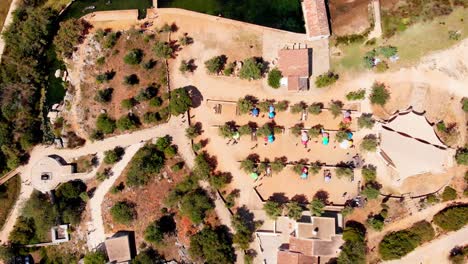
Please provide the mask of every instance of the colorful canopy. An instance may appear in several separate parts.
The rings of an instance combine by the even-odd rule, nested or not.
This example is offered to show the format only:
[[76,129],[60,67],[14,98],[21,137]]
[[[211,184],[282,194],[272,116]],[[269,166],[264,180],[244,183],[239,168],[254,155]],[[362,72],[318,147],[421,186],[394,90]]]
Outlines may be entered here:
[[269,143],[273,143],[275,139],[273,134],[269,134],[271,135],[268,135],[268,141]]
[[256,172],[252,172],[250,175],[250,176],[253,180],[257,180],[258,178],[258,174]]
[[273,105],[270,105],[269,107],[269,111],[270,113],[275,111],[275,109]]
[[259,114],[259,109],[257,108],[253,108],[251,111],[252,115],[254,116],[258,116]]
[[324,145],[328,145],[329,143],[329,138],[327,137],[322,137],[322,144]]
[[275,117],[275,112],[269,112],[268,116],[271,120],[272,119]]

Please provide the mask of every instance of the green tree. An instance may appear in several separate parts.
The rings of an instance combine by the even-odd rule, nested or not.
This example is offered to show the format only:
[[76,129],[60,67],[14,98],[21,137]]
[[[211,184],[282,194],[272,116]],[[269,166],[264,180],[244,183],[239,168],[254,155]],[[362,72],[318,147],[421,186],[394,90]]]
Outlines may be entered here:
[[166,263],[166,260],[153,249],[149,248],[142,251],[132,260],[132,264],[159,264]]
[[396,47],[392,46],[382,46],[377,49],[377,52],[384,56],[384,57],[389,58],[397,54],[398,51]]
[[317,88],[321,88],[332,85],[333,84],[339,79],[339,75],[330,71],[326,73],[318,76],[317,77],[315,81],[315,84]]
[[464,205],[448,207],[439,212],[435,215],[433,219],[434,223],[446,231],[453,231],[458,230],[464,226],[468,223],[468,207],[465,203]]
[[85,25],[84,20],[73,18],[60,22],[59,27],[57,34],[54,38],[54,43],[56,47],[56,50],[66,58],[71,58],[73,52],[76,45],[78,45],[82,37],[83,32],[85,29]]
[[115,222],[122,224],[128,225],[136,218],[136,214],[135,210],[132,205],[124,201],[121,201],[116,203],[111,207],[110,212],[112,217]]
[[468,112],[468,98],[466,97],[464,97],[461,102],[462,104],[462,109],[465,111],[463,112]]
[[361,227],[353,226],[347,224],[343,233],[343,238],[345,242],[339,255],[337,261],[338,264],[351,264],[349,263],[358,264],[366,264],[366,255],[365,232],[365,228],[362,224],[358,223]]
[[156,56],[157,57],[163,59],[167,59],[171,58],[172,54],[174,51],[170,44],[166,42],[159,41],[154,45],[153,50]]
[[118,119],[116,125],[119,130],[123,131],[128,130],[132,130],[138,128],[139,124],[139,121],[136,116],[129,114]]
[[127,110],[128,110],[134,107],[136,103],[134,99],[132,98],[127,98],[129,99],[125,99],[121,101],[121,107]]
[[310,202],[308,209],[309,208],[313,216],[320,216],[324,213],[324,209],[325,205],[323,201],[319,199],[315,198]]
[[202,189],[198,189],[183,196],[180,203],[180,213],[187,216],[196,224],[202,223],[206,215],[207,211],[214,209],[214,206],[211,200]]
[[283,76],[282,75],[281,71],[276,68],[273,68],[268,74],[268,83],[270,87],[275,88],[275,89],[280,87],[280,81]]
[[364,89],[360,89],[356,91],[352,91],[346,94],[346,99],[350,101],[359,100],[363,100],[365,98],[366,90]]
[[365,151],[374,152],[377,150],[378,145],[378,141],[375,135],[369,134],[364,137],[360,145],[360,148]]
[[28,218],[21,216],[17,219],[12,231],[9,235],[9,241],[13,244],[25,245],[30,244],[30,243],[35,236],[35,232],[36,232],[34,221],[32,218]]
[[113,133],[116,127],[115,120],[111,118],[106,114],[100,114],[97,119],[96,122],[96,127],[97,129],[105,134],[109,134]]
[[131,187],[136,187],[146,185],[150,180],[153,176],[160,172],[165,163],[165,157],[163,153],[154,145],[146,145],[137,152],[129,164],[129,168],[127,174],[127,185]]
[[96,252],[90,252],[84,256],[84,264],[104,264],[107,262],[107,258],[105,254],[103,252],[99,251],[94,251]]
[[124,153],[124,149],[121,147],[115,147],[114,149],[110,150],[104,152],[105,157],[104,158],[104,163],[109,164],[113,164],[119,161],[122,157]]
[[177,116],[184,113],[191,107],[192,107],[192,100],[187,90],[183,88],[179,88],[172,91],[171,92],[171,99],[169,103],[169,107],[171,114]]
[[455,158],[456,162],[460,165],[468,165],[468,148],[459,148],[456,153]]
[[298,220],[301,218],[303,209],[301,205],[297,202],[295,201],[293,201],[286,204],[287,213],[288,217],[297,221]]
[[241,79],[256,80],[261,78],[262,76],[263,63],[259,61],[255,58],[249,58],[245,60],[244,59],[242,67],[239,72],[239,76]]
[[369,98],[371,103],[374,104],[380,105],[382,106],[386,104],[386,103],[390,98],[390,94],[388,90],[386,89],[385,84],[375,82],[372,87],[372,91]]
[[339,101],[331,101],[329,105],[329,109],[332,114],[334,118],[338,117],[342,112],[343,103]]
[[209,227],[206,227],[190,238],[190,245],[189,252],[192,257],[208,264],[214,264],[225,263],[227,264],[235,262],[235,257],[234,250],[232,247],[232,242],[228,234],[225,230],[221,228],[213,229]]
[[354,176],[354,172],[352,168],[348,167],[336,167],[335,170],[336,176],[341,179],[343,177],[350,178]]
[[275,201],[274,201],[268,200],[270,201],[266,201],[263,206],[263,209],[270,218],[275,220],[280,216],[282,215],[283,207],[281,204]]
[[313,115],[317,115],[321,113],[323,108],[323,104],[321,103],[315,103],[311,104],[308,108],[308,112]]
[[374,166],[369,164],[367,165],[365,165],[362,169],[362,175],[364,178],[366,182],[368,182],[375,181],[377,173],[376,174],[376,169],[378,169]]
[[221,56],[216,56],[206,61],[205,62],[205,66],[208,72],[212,74],[218,74],[223,69],[227,59],[225,55],[219,55]]
[[144,239],[149,242],[156,244],[158,244],[162,242],[164,238],[164,234],[162,229],[157,220],[154,222],[149,224],[145,230],[144,235]]
[[179,71],[184,74],[184,73],[189,72],[191,72],[192,66],[191,68],[191,64],[188,61],[184,60],[182,60],[179,67]]
[[143,51],[140,49],[131,49],[124,57],[124,61],[126,64],[133,65],[137,65],[141,63],[144,54]]
[[364,113],[359,117],[358,118],[358,124],[359,128],[365,128],[372,129],[375,123],[375,121],[372,117],[372,114],[368,114]]
[[367,184],[362,191],[361,194],[371,200],[372,199],[377,199],[379,196],[380,195],[379,190],[372,185],[371,184]]
[[107,89],[99,90],[98,90],[94,99],[98,102],[103,103],[107,103],[111,101],[112,100],[113,88],[105,88]]
[[447,201],[454,200],[457,198],[457,193],[455,189],[449,186],[446,186],[441,196],[443,201]]
[[244,207],[242,207],[237,210],[236,214],[233,215],[231,220],[233,228],[234,228],[235,232],[233,239],[234,244],[236,244],[239,248],[243,250],[247,250],[250,244],[253,240],[253,235],[255,231],[256,227],[256,223],[254,222],[253,215]]
[[237,107],[239,110],[240,114],[245,114],[250,112],[253,107],[254,104],[253,103],[250,99],[246,97],[247,98],[240,98],[237,103]]
[[255,163],[253,160],[246,158],[248,159],[242,160],[240,164],[240,168],[246,172],[247,173],[251,173],[255,171],[256,164]]
[[195,164],[193,169],[193,173],[197,178],[206,180],[210,177],[211,173],[214,168],[211,165],[208,160],[207,154],[206,153],[202,153],[198,155],[197,155],[195,159]]

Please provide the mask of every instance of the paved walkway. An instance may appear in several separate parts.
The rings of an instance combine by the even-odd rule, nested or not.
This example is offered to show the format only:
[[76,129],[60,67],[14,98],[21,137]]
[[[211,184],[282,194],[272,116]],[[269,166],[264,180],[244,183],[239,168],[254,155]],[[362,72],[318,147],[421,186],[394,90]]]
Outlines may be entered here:
[[385,262],[383,263],[390,264],[415,264],[419,263],[424,264],[439,264],[450,263],[448,257],[451,250],[453,248],[456,246],[462,246],[466,244],[468,239],[468,225],[462,229],[458,231],[449,233],[449,234],[440,237],[418,248],[401,259],[392,261]]
[[101,206],[107,193],[114,184],[116,180],[121,174],[125,168],[132,158],[136,153],[143,145],[143,143],[138,143],[133,145],[132,145],[125,149],[125,153],[121,160],[112,168],[112,176],[102,182],[97,188],[93,196],[89,201],[91,216],[91,222],[88,223],[88,237],[87,241],[89,250],[92,251],[105,241],[106,237],[104,229]]
[[[3,33],[7,26],[12,22],[13,18],[13,12],[17,7],[20,1],[21,0],[13,0],[11,4],[6,18],[2,29],[1,32],[2,33]],[[0,34],[0,62],[4,51],[5,45],[4,40],[3,42],[3,38]]]
[[380,6],[380,1],[378,0],[374,0],[372,1],[372,5],[374,20],[374,27],[372,31],[370,33],[368,37],[369,39],[376,38],[380,38],[382,35],[381,17]]
[[34,164],[43,157],[48,155],[55,154],[60,156],[66,160],[70,160],[74,158],[90,154],[100,154],[107,150],[112,149],[118,146],[126,147],[159,137],[166,135],[171,135],[173,139],[174,144],[178,145],[179,154],[184,158],[189,166],[193,166],[193,153],[191,149],[190,141],[185,136],[186,121],[184,124],[182,117],[172,117],[169,122],[155,127],[113,137],[91,143],[89,142],[82,147],[77,149],[56,149],[53,147],[40,145],[35,147],[31,152],[29,162],[25,165],[18,168],[22,180],[21,191],[17,201],[2,229],[0,232],[0,242],[4,243],[7,241],[9,234],[13,228],[17,218],[20,214],[24,203],[28,200],[34,189],[31,184],[31,169]]

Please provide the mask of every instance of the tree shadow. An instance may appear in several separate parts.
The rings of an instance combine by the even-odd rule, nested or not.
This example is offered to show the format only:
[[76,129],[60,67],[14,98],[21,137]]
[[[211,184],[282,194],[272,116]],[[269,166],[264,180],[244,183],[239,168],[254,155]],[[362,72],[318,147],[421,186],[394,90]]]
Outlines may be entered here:
[[349,227],[360,231],[363,235],[365,235],[367,231],[366,227],[361,223],[353,220],[350,220],[345,223],[345,227]]
[[315,193],[314,198],[315,199],[321,200],[323,203],[328,204],[328,200],[329,196],[328,192],[327,192],[323,190],[320,190]]
[[273,201],[284,204],[285,202],[286,204],[289,200],[289,198],[285,196],[285,193],[273,193],[268,199],[268,200]]
[[189,93],[192,100],[192,107],[195,108],[199,107],[204,99],[204,98],[200,91],[195,86],[189,85],[190,86],[185,86],[184,89]]
[[301,194],[299,194],[295,195],[295,196],[291,198],[291,201],[298,202],[296,203],[303,204],[307,204],[309,203],[307,197],[305,195]]
[[250,154],[249,154],[246,159],[250,160],[256,163],[260,162],[260,156],[258,154],[254,153]]

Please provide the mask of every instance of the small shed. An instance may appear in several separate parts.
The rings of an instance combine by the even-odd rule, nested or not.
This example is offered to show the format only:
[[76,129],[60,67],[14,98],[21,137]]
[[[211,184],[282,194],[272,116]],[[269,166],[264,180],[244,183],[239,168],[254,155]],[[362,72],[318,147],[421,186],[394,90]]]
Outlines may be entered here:
[[117,234],[110,238],[105,241],[105,245],[110,264],[111,263],[130,263],[132,258],[132,253],[129,235],[127,234]]

